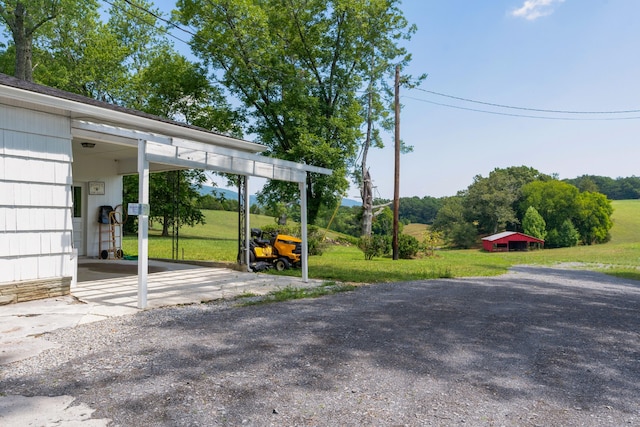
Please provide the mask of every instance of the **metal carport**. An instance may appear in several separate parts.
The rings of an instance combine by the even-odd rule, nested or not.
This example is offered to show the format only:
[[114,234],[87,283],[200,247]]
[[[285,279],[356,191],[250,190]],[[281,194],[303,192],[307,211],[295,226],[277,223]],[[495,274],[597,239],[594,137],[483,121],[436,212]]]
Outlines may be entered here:
[[[244,176],[244,211],[245,224],[244,231],[246,264],[249,265],[249,242],[250,238],[249,213],[249,176],[293,182],[298,182],[301,202],[302,280],[308,282],[307,202],[306,197],[306,183],[307,173],[331,174],[333,170],[264,156],[231,148],[208,144],[184,138],[173,137],[155,133],[76,119],[72,123],[73,134],[85,140],[94,140],[101,141],[117,139],[119,143],[137,147],[137,172],[139,176],[139,203],[144,206],[149,205],[149,182],[150,164],[165,165],[174,168],[201,169],[240,175]],[[148,238],[149,210],[143,210],[139,216],[138,233],[138,308],[147,308],[148,261]],[[132,165],[122,164],[123,173]]]

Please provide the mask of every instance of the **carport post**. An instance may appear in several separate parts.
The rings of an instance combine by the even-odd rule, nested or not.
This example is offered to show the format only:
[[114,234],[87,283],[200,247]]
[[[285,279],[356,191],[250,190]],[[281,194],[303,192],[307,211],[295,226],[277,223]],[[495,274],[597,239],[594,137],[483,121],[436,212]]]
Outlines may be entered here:
[[247,271],[251,273],[250,250],[250,211],[249,180],[249,176],[245,174],[244,179],[244,208],[245,210],[244,215],[245,227],[244,225],[245,236],[243,236],[245,241],[244,246],[244,254]]
[[299,186],[301,203],[301,237],[302,241],[301,254],[302,272],[302,276],[303,282],[308,283],[308,247],[307,224],[307,209],[306,186],[306,179],[305,182],[299,182]]
[[[145,309],[147,306],[148,253],[148,236],[149,212],[143,210],[138,217],[138,309]],[[138,202],[144,206],[149,204],[149,163],[146,158],[146,149],[147,141],[140,139],[138,142],[138,163],[139,185],[139,198]]]

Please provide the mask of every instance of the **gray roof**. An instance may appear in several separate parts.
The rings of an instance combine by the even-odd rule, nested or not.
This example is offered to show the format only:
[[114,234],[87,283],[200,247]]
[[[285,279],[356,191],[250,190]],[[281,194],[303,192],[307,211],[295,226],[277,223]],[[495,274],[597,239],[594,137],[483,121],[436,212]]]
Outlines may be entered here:
[[190,125],[147,113],[98,100],[77,94],[23,80],[4,74],[0,73],[0,85],[2,85],[40,94],[46,95],[58,98],[115,111],[180,127],[207,133],[214,135],[227,136],[204,128]]

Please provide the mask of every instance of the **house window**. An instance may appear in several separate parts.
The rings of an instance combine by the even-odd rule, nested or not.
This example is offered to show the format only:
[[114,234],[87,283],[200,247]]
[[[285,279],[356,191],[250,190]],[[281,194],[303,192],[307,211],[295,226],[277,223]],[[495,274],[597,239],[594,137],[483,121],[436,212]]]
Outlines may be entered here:
[[80,218],[81,216],[82,208],[81,203],[82,205],[82,187],[78,186],[74,186],[73,189],[73,217],[76,218]]

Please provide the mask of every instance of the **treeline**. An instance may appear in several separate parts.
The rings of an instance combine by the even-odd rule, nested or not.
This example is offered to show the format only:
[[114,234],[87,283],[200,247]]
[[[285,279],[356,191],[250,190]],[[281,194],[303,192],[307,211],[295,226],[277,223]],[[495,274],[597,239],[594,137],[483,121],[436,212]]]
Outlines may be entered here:
[[599,192],[603,194],[608,198],[612,200],[627,200],[640,198],[640,177],[633,176],[631,177],[619,177],[615,179],[608,177],[589,175],[583,175],[573,179],[565,179],[564,181],[577,187],[581,191]]
[[593,187],[584,191],[569,183],[555,179],[532,168],[522,166],[503,169],[498,168],[491,172],[488,177],[476,176],[473,183],[465,190],[452,197],[446,198],[433,224],[433,229],[442,232],[450,244],[457,247],[471,247],[477,243],[479,236],[492,234],[503,231],[519,231],[544,239],[546,247],[560,247],[573,246],[579,243],[586,244],[604,243],[610,239],[609,231],[612,226],[611,216],[613,211],[610,201],[604,194],[594,191]]
[[[401,198],[399,216],[402,224],[415,223],[433,224],[431,230],[442,236],[447,244],[452,247],[469,248],[478,245],[480,237],[503,231],[519,231],[545,240],[545,246],[550,248],[574,246],[580,243],[587,245],[607,242],[610,238],[609,231],[613,224],[611,218],[613,211],[610,201],[604,194],[597,192],[593,186],[583,191],[570,183],[558,180],[529,167],[521,166],[493,170],[487,178],[477,174],[470,186],[454,196],[438,199],[431,197]],[[353,236],[360,236],[362,207],[341,207],[336,210],[323,212],[318,218],[317,225]],[[374,209],[372,228],[373,236],[390,236],[392,227],[393,213],[389,205]],[[375,204],[384,205],[386,200],[377,200]]]
[[[607,242],[610,238],[612,208],[610,199],[640,199],[640,177],[614,178],[586,175],[570,180],[561,181],[527,166],[494,169],[486,178],[477,174],[470,186],[451,197],[435,198],[430,196],[401,198],[399,216],[401,224],[419,223],[432,225],[432,230],[439,232],[450,246],[466,248],[477,245],[480,237],[503,231],[519,231],[544,239],[546,247],[562,247],[583,244],[587,245]],[[362,208],[358,206],[350,207],[341,206],[337,209],[323,207],[318,216],[315,225],[355,237],[361,237]],[[381,207],[375,209],[372,227],[373,235],[389,236],[392,228],[393,214],[390,201],[377,199],[373,204]],[[205,196],[201,208],[237,210],[237,201]],[[284,215],[293,220],[299,220],[298,213],[291,207],[280,211],[255,205],[251,207],[251,212],[278,217]]]

